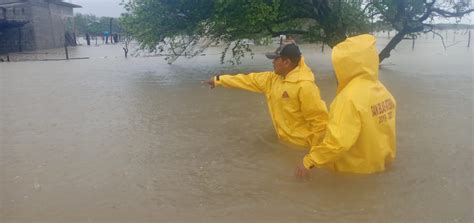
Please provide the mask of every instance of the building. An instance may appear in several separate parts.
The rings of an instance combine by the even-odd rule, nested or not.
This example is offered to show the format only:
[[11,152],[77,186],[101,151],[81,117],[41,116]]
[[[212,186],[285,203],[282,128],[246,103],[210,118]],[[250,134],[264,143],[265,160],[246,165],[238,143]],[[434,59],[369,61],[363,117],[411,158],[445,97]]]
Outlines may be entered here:
[[82,7],[81,6],[59,0],[0,0],[0,54],[11,52],[28,51],[55,48],[64,47],[65,41],[65,32],[73,30],[73,9]]

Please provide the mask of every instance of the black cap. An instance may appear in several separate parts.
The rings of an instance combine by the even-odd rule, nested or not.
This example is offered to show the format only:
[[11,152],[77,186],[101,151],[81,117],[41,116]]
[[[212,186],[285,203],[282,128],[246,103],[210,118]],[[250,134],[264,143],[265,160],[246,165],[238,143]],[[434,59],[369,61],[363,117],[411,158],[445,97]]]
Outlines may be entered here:
[[282,45],[275,50],[277,51],[268,53],[265,54],[268,59],[274,59],[281,56],[292,59],[298,59],[301,57],[301,53],[298,46],[296,44],[293,43],[287,44]]

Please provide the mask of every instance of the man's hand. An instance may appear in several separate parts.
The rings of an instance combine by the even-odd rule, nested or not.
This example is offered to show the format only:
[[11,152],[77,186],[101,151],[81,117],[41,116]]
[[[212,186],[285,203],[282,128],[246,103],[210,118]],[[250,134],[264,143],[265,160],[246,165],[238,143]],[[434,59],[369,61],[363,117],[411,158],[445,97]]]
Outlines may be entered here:
[[212,76],[209,80],[205,81],[201,81],[202,84],[207,84],[209,85],[211,89],[215,88],[214,76],[213,78]]
[[306,169],[302,162],[296,166],[295,173],[295,177],[302,180],[308,179],[310,175],[310,170]]

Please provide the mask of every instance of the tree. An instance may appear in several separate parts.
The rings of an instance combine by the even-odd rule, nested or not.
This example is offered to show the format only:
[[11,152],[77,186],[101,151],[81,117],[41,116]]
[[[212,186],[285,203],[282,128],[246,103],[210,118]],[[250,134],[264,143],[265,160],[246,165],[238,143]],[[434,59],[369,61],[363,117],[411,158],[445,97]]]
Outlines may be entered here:
[[[79,34],[85,34],[87,33],[95,35],[100,35],[105,31],[109,31],[110,27],[110,17],[96,17],[95,15],[89,14],[83,14],[77,13],[74,17],[74,21],[76,29]],[[122,25],[120,24],[118,19],[114,19],[112,25],[112,30],[116,33],[122,33],[123,31]]]
[[[470,12],[470,2],[452,0],[441,7],[433,1],[423,0],[283,0],[145,0],[124,1],[124,5],[128,12],[121,18],[125,27],[138,41],[142,49],[170,53],[170,62],[182,55],[189,57],[196,55],[213,43],[226,43],[221,59],[222,63],[228,51],[232,53],[231,62],[237,62],[246,53],[251,51],[246,39],[256,40],[270,36],[274,37],[283,34],[296,34],[311,42],[320,42],[333,47],[348,36],[369,32],[375,26],[370,23],[374,22],[384,25],[389,25],[398,31],[397,36],[382,51],[380,55],[381,61],[389,56],[389,52],[401,41],[405,35],[422,31],[413,21],[421,21],[438,16],[460,16]],[[451,6],[458,11],[449,11],[447,6]]]
[[424,0],[373,0],[367,3],[367,8],[371,8],[375,13],[374,15],[379,15],[381,20],[389,24],[392,28],[398,32],[384,48],[379,54],[380,62],[389,57],[390,53],[405,36],[415,34],[422,32],[434,32],[435,25],[433,23],[437,17],[451,18],[455,18],[459,19],[473,11],[469,0],[452,0],[448,1]]
[[124,14],[121,18],[121,22],[126,28],[128,33],[133,34],[133,37],[138,40],[142,49],[146,49],[150,51],[158,51],[162,52],[166,50],[175,55],[180,55],[185,52],[183,49],[187,50],[187,55],[197,55],[191,48],[199,46],[198,40],[205,37],[207,34],[206,30],[207,22],[212,18],[214,5],[213,0],[153,0],[139,0],[137,1],[130,1],[124,4],[125,8],[129,13]]
[[298,34],[309,41],[326,43],[332,46],[349,34],[355,34],[361,31],[368,31],[368,21],[360,11],[360,1],[343,1],[317,0],[313,1],[301,0],[218,0],[214,1],[210,0],[135,0],[123,2],[127,12],[122,18],[122,22],[126,28],[140,44],[140,48],[152,51],[167,52],[171,54],[170,61],[181,55],[190,57],[198,54],[209,45],[215,43],[225,43],[226,47],[222,54],[221,61],[222,63],[228,50],[233,54],[230,62],[238,62],[245,53],[251,51],[245,39],[251,39],[255,40],[282,34]]

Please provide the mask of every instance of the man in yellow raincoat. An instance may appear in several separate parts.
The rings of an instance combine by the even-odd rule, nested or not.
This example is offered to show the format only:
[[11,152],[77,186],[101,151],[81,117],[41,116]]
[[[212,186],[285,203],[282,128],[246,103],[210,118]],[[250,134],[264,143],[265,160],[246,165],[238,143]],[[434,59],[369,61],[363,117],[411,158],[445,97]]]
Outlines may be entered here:
[[305,62],[297,45],[292,43],[280,46],[275,52],[266,54],[266,57],[273,60],[274,72],[265,72],[245,74],[229,75],[217,75],[206,82],[212,87],[221,86],[229,88],[236,88],[264,94],[267,100],[268,108],[272,119],[273,125],[280,140],[297,145],[306,147],[321,141],[325,133],[328,116],[325,102],[321,99],[319,90],[315,83],[315,79],[312,72]]
[[345,40],[334,47],[332,53],[332,62],[338,82],[337,94],[330,108],[329,119],[326,135],[322,143],[313,145],[308,155],[304,157],[303,162],[297,166],[295,173],[297,177],[303,177],[309,174],[309,169],[313,167],[323,167],[337,171],[367,174],[386,170],[386,164],[395,158],[396,152],[396,100],[378,79],[379,59],[375,45],[376,41],[372,35],[359,35]]

